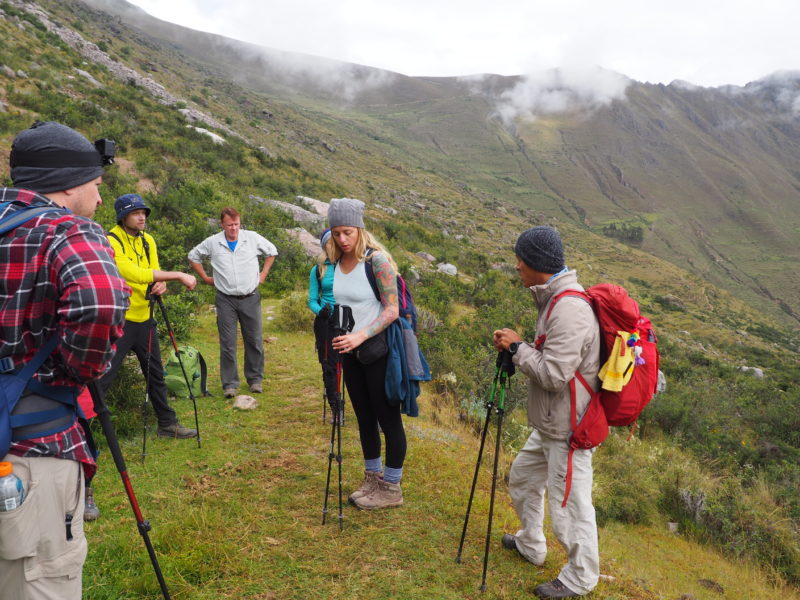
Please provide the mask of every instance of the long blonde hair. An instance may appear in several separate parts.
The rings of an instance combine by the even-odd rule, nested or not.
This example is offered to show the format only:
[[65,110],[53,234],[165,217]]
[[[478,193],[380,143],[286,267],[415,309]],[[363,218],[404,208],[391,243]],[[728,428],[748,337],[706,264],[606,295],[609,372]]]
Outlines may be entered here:
[[[365,228],[356,228],[359,232],[359,236],[354,248],[355,255],[360,263],[367,260],[367,250],[371,249],[374,251],[381,252],[397,272],[397,266],[391,255],[380,242],[378,242]],[[335,241],[332,234],[325,246],[324,251],[318,258],[318,263],[320,266],[320,277],[324,276],[324,270],[326,266],[324,263],[326,259],[335,265],[341,257],[343,253]]]

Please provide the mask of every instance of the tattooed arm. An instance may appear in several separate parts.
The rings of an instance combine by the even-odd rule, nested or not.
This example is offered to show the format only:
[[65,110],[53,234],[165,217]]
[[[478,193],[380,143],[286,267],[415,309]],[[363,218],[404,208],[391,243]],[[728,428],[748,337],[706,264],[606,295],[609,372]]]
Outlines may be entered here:
[[373,270],[380,296],[382,311],[378,316],[366,329],[366,338],[372,337],[382,331],[398,318],[399,314],[396,274],[395,269],[383,253],[376,252],[371,255]]
[[367,339],[376,335],[388,327],[399,315],[398,299],[395,269],[383,253],[376,252],[371,255],[372,264],[380,297],[382,309],[377,318],[365,328],[355,332],[334,338],[332,342],[333,348],[341,352],[349,352],[360,346]]

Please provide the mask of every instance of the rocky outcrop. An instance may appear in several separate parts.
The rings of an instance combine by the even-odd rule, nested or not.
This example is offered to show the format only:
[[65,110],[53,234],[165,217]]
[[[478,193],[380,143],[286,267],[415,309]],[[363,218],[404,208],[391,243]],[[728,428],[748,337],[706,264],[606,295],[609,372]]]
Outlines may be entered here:
[[289,203],[276,200],[262,198],[251,194],[250,199],[263,204],[270,205],[290,214],[295,221],[303,223],[311,223],[313,224],[323,222],[325,218],[318,214],[313,213],[298,206]]
[[315,257],[320,254],[321,250],[319,240],[318,238],[299,226],[298,228],[290,229],[285,230],[288,235],[297,241],[301,245],[308,256]]

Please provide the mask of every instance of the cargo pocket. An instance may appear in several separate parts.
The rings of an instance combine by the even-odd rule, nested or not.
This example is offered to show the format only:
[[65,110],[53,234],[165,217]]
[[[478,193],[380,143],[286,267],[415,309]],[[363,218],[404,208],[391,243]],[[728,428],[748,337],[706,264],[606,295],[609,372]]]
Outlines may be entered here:
[[[49,558],[38,556],[27,559],[25,563],[25,575],[26,581],[34,581],[43,578],[63,578],[62,584],[66,586],[77,585],[80,589],[82,570],[88,548],[85,536],[63,544],[64,552],[57,556]],[[63,597],[72,597],[66,593]]]
[[27,557],[35,556],[40,537],[39,520],[36,509],[37,481],[31,481],[26,484],[27,493],[21,505],[17,508],[10,511],[0,512],[0,559],[12,561]]

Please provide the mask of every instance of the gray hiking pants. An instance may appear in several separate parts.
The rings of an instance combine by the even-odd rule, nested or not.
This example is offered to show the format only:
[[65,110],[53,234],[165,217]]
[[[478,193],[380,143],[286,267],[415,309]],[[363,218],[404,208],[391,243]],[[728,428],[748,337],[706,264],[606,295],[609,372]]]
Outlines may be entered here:
[[223,389],[238,389],[240,384],[237,362],[237,324],[240,324],[244,343],[244,371],[245,379],[249,385],[262,383],[264,368],[264,357],[260,295],[257,290],[246,296],[230,296],[217,291],[215,302],[217,313],[217,323],[220,347],[220,373]]

